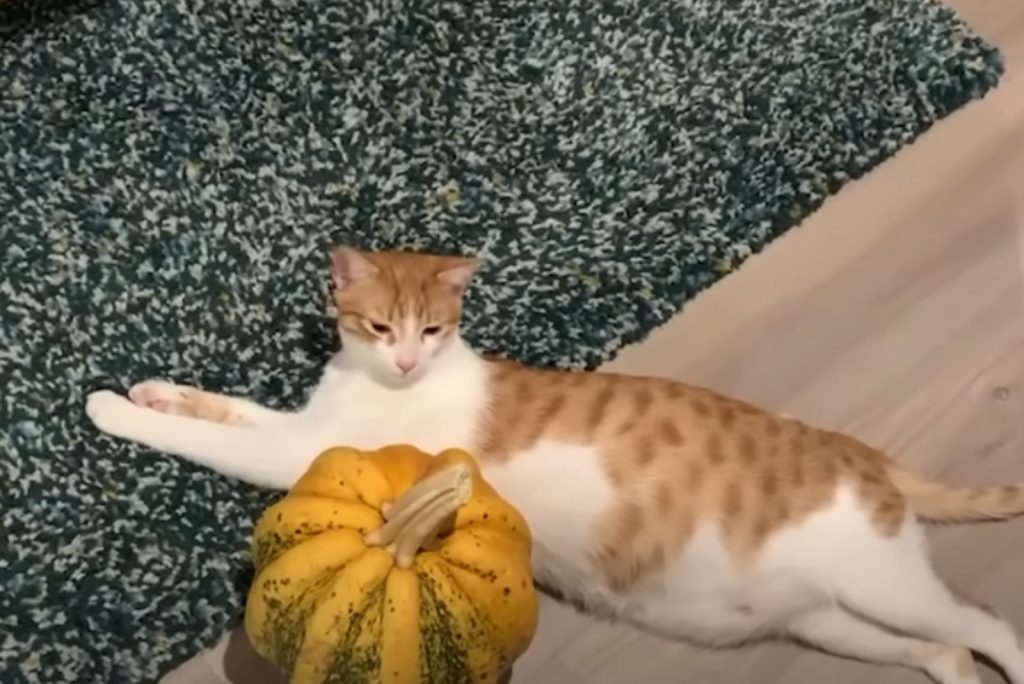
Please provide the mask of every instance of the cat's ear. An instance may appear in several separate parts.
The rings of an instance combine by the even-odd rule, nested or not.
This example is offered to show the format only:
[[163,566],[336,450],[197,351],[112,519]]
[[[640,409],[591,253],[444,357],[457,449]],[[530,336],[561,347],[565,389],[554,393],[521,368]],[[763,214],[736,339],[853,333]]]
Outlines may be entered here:
[[479,260],[470,258],[451,258],[452,265],[440,271],[437,275],[438,279],[447,286],[452,289],[453,293],[461,296],[465,291],[480,265]]
[[331,271],[333,281],[336,288],[342,290],[359,280],[377,275],[378,270],[366,256],[357,249],[346,246],[336,246],[330,253],[332,266]]

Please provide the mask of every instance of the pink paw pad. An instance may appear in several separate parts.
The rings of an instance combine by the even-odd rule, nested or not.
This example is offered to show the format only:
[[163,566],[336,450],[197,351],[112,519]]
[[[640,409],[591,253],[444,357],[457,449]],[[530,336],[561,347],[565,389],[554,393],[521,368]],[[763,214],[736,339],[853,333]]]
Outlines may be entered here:
[[131,401],[136,404],[159,412],[168,413],[174,412],[176,407],[187,402],[187,395],[181,388],[169,383],[149,381],[137,384],[130,388],[128,395]]

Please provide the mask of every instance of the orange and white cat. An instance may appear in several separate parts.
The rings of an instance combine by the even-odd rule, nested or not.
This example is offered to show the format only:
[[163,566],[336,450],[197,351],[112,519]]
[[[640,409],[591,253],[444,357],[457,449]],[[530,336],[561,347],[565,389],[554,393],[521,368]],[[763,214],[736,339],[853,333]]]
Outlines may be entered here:
[[1024,487],[1017,485],[974,490],[952,488],[916,477],[876,450],[843,435],[815,429],[704,389],[659,379],[532,369],[479,356],[458,335],[462,298],[476,264],[463,258],[392,252],[363,252],[342,246],[332,251],[334,294],[343,348],[328,364],[306,407],[296,412],[278,412],[246,400],[153,380],[133,386],[127,398],[106,390],[90,394],[85,410],[99,429],[257,485],[287,489],[322,450],[337,444],[369,449],[405,442],[431,452],[459,446],[477,455],[486,478],[527,517],[533,536],[536,580],[589,609],[665,635],[711,645],[728,645],[763,637],[790,637],[845,657],[918,668],[942,684],[980,684],[970,650],[992,657],[1015,684],[1024,684],[1024,646],[1011,625],[951,592],[932,570],[920,521],[968,521],[1024,514]]

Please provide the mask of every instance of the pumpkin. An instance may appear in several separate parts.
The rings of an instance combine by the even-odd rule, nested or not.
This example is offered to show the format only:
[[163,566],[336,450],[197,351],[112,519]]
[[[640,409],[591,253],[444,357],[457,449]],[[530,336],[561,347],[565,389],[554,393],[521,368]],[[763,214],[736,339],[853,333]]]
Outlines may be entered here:
[[433,457],[410,446],[398,445],[371,452],[336,447],[323,452],[283,498],[265,510],[254,528],[251,550],[256,573],[245,608],[245,631],[257,652],[289,674],[292,684],[493,684],[528,647],[537,627],[538,604],[530,569],[530,534],[524,518],[485,482],[472,458],[461,450],[448,450]]

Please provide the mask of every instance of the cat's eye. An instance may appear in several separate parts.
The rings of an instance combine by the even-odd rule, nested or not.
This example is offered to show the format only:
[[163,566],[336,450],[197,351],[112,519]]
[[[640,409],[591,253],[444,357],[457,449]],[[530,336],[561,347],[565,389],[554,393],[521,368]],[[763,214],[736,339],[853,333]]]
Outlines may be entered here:
[[376,322],[371,322],[370,325],[371,329],[376,333],[381,334],[387,334],[391,332],[391,329],[388,325]]
[[432,336],[438,334],[441,330],[441,326],[434,325],[423,327],[422,334],[425,336]]

